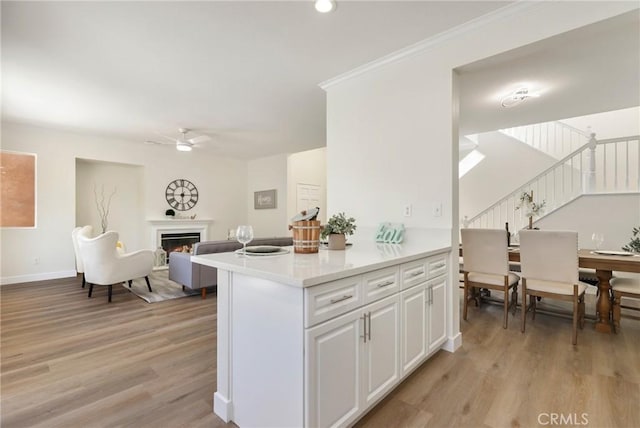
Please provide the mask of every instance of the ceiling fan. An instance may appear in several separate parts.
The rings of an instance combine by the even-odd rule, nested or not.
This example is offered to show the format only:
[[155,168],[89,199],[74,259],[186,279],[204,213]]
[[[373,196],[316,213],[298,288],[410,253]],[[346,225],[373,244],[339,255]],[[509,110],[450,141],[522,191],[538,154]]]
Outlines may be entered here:
[[191,151],[193,147],[205,142],[210,141],[211,137],[207,135],[201,135],[195,136],[191,138],[187,138],[187,134],[192,133],[191,129],[185,128],[179,128],[178,130],[181,135],[180,137],[176,138],[171,137],[160,134],[158,135],[172,142],[170,143],[166,142],[150,141],[146,141],[146,143],[151,144],[175,144],[177,151]]

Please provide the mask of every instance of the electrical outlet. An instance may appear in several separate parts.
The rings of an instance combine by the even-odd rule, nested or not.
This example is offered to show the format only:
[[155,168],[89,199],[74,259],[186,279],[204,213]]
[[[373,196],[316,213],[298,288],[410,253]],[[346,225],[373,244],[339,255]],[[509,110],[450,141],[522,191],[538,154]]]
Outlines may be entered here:
[[412,205],[410,204],[408,204],[404,206],[404,216],[406,217],[410,217],[412,214]]
[[433,205],[433,216],[436,217],[441,217],[442,215],[442,203],[438,202]]
[[33,260],[33,264],[36,265],[37,265],[41,262],[40,261],[39,257],[35,257]]

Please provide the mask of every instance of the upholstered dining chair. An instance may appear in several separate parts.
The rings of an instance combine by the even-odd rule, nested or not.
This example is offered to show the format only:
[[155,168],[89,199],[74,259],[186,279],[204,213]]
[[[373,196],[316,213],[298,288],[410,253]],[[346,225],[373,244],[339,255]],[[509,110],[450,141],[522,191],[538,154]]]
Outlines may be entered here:
[[[511,305],[514,309],[514,314],[517,303],[517,287],[519,280],[519,276],[509,271],[507,237],[504,229],[461,229],[463,256],[464,293],[463,314],[463,319],[467,320],[468,302],[473,297],[469,294],[476,294],[477,289],[492,289],[504,292],[504,310],[503,329],[508,327],[508,312]],[[512,291],[511,303],[509,303],[509,290]]]
[[[532,319],[535,319],[536,309],[536,297],[542,297],[573,302],[573,327],[572,344],[577,345],[577,327],[583,328],[585,311],[584,296],[588,284],[579,281],[578,264],[578,233],[574,231],[554,231],[522,230],[520,234],[521,271],[522,307],[522,316],[521,331],[525,333],[526,317],[528,311],[532,311]],[[527,307],[527,295],[530,299],[530,303]]]
[[86,279],[89,284],[89,290],[88,297],[91,297],[94,285],[108,285],[108,301],[111,302],[112,294],[112,285],[125,282],[129,282],[129,288],[131,288],[132,279],[144,277],[150,292],[152,291],[148,276],[152,272],[154,256],[152,250],[141,250],[129,253],[119,254],[116,245],[118,241],[118,232],[109,231],[94,238],[89,238],[79,235],[79,246],[84,266]]
[[93,232],[93,227],[90,225],[79,227],[73,228],[71,235],[75,254],[76,266],[76,272],[82,274],[82,288],[86,287],[85,286],[86,280],[84,273],[84,266],[80,252],[79,243],[78,237],[81,235],[90,238]]
[[639,310],[638,307],[624,306],[620,303],[623,297],[628,298],[640,299],[640,275],[626,277],[614,276],[610,281],[612,292],[613,301],[612,310],[614,331],[618,332],[620,328],[621,308]]

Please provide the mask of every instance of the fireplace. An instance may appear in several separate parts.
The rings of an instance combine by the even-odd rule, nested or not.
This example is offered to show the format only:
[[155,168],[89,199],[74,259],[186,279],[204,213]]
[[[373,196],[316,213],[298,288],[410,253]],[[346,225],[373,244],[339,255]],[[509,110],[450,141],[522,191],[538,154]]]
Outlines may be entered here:
[[[168,259],[172,251],[177,248],[182,248],[186,245],[190,248],[196,242],[207,241],[209,227],[213,222],[213,220],[205,219],[194,220],[188,219],[156,219],[147,221],[150,226],[150,248],[156,249],[161,246],[167,253]],[[179,238],[177,239],[171,239],[167,242],[162,242],[165,235],[170,238]],[[157,269],[166,269],[165,265]],[[180,242],[181,238],[185,242]]]
[[186,232],[184,233],[161,233],[161,247],[166,251],[168,260],[172,252],[191,252],[193,244],[200,242],[200,232]]

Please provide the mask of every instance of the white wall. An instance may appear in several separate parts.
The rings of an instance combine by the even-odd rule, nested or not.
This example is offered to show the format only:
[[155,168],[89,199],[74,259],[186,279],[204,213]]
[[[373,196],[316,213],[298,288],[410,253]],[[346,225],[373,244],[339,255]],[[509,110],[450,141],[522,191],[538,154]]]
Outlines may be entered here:
[[[266,237],[289,236],[287,210],[287,155],[283,154],[249,161],[247,173],[247,197],[248,211],[247,222],[253,227],[255,237]],[[254,209],[254,191],[277,189],[277,209]]]
[[[198,186],[200,197],[198,204],[188,213],[196,213],[199,219],[206,218],[215,220],[208,230],[209,239],[224,239],[229,228],[247,220],[247,165],[245,161],[218,158],[196,150],[189,153],[179,153],[169,146],[151,146],[133,142],[59,131],[2,122],[2,149],[38,153],[37,189],[38,228],[30,230],[2,229],[2,250],[1,271],[2,283],[29,281],[74,275],[75,265],[70,233],[76,224],[76,158],[136,165],[143,166],[144,198],[142,204],[144,211],[139,217],[146,219],[162,219],[168,206],[164,194],[167,184],[178,177],[188,179]],[[150,228],[139,220],[135,220],[138,231],[137,238],[132,235],[131,242],[150,240]],[[34,264],[35,257],[39,258],[39,264]]]
[[635,135],[640,135],[640,106],[631,108],[613,111],[560,120],[562,122],[580,130],[587,131],[588,127],[591,127],[591,131],[596,133],[596,139],[600,140],[621,137],[625,137]]
[[640,226],[640,193],[631,194],[615,194],[585,195],[581,196],[569,204],[535,222],[535,227],[547,230],[573,230],[578,231],[580,248],[594,248],[591,238],[592,233],[597,232],[603,233],[605,238],[602,249],[619,250],[631,240],[632,228]]
[[108,223],[107,230],[118,231],[120,240],[125,246],[126,251],[133,251],[149,247],[148,239],[139,233],[139,225],[144,223],[144,167],[126,164],[91,161],[76,158],[76,225],[93,225],[94,234],[101,234],[101,221],[96,204],[96,194],[99,201],[104,193],[105,207],[108,202],[110,196],[115,190],[109,206]]
[[288,158],[288,176],[287,219],[291,219],[297,212],[297,183],[316,185],[320,187],[320,211],[318,219],[324,224],[327,217],[326,206],[326,148],[312,150],[291,154]]
[[470,219],[519,187],[555,163],[555,159],[515,139],[498,132],[478,134],[478,150],[487,157],[459,180],[459,202],[460,218],[466,216]]
[[[453,193],[452,152],[453,131],[452,70],[457,67],[622,13],[638,7],[631,3],[585,2],[543,2],[517,5],[508,12],[496,14],[495,18],[484,25],[478,22],[467,31],[459,31],[422,51],[334,83],[327,87],[327,125],[328,211],[344,211],[354,216],[364,225],[374,225],[381,221],[403,221],[410,226],[433,227],[450,227],[458,220],[452,217]],[[413,204],[413,217],[402,218],[404,204]],[[432,216],[433,206],[442,203],[443,217]]]

